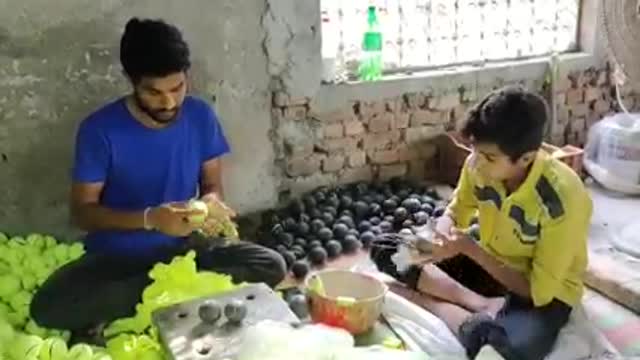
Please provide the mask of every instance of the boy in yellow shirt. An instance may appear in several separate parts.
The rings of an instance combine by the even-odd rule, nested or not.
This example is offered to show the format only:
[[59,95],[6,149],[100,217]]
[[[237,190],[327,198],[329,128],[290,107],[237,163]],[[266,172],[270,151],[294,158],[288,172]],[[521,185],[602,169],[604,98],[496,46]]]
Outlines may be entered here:
[[[402,274],[393,273],[400,283],[392,284],[393,290],[427,309],[443,320],[458,337],[470,358],[474,358],[483,345],[491,345],[506,359],[542,359],[552,350],[559,332],[567,322],[573,307],[580,302],[583,291],[583,275],[587,265],[587,240],[592,208],[591,199],[580,178],[568,166],[546,154],[541,148],[548,111],[543,98],[520,87],[505,87],[491,93],[471,110],[461,133],[472,143],[472,152],[464,166],[452,200],[443,216],[438,219],[436,229],[440,243],[434,250],[434,264],[414,266]],[[372,257],[381,270],[392,273],[383,255],[372,250]],[[477,220],[479,227],[479,238],[475,238],[466,231]]]

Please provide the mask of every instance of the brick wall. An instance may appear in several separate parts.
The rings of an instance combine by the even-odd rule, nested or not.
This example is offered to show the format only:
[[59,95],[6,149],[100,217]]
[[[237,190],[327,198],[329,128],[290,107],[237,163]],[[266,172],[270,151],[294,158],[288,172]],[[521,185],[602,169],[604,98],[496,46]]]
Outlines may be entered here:
[[[336,183],[348,183],[361,180],[384,179],[399,176],[422,178],[430,171],[434,171],[437,158],[437,148],[431,140],[446,131],[454,129],[464,118],[467,110],[484,94],[469,97],[462,88],[459,92],[436,96],[420,93],[409,93],[372,102],[354,100],[347,106],[328,113],[316,113],[307,100],[291,100],[279,92],[274,95],[273,115],[277,128],[301,128],[305,131],[280,131],[274,138],[278,151],[277,167],[285,175],[280,191],[297,193],[306,191],[318,186]],[[556,84],[555,89],[556,122],[548,141],[559,145],[568,144],[584,146],[588,127],[606,115],[617,109],[614,92],[609,79],[610,73],[607,67],[571,73]],[[636,104],[633,94],[625,89],[624,98],[630,111]],[[538,89],[549,98],[549,89]]]
[[[557,145],[568,144],[584,146],[589,128],[604,117],[617,111],[621,111],[616,98],[616,90],[611,79],[611,72],[609,68],[591,69],[585,71],[572,73],[557,85],[555,97],[557,131],[551,135],[551,141]],[[622,87],[621,91],[622,99],[628,111],[632,111],[640,104],[637,97],[630,88]]]

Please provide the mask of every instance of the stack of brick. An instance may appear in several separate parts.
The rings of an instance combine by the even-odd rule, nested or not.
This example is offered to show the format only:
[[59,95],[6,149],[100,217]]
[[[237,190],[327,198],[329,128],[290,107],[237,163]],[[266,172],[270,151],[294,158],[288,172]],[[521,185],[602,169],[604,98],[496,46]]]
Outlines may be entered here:
[[331,175],[331,179],[338,183],[348,183],[378,179],[384,180],[396,177],[424,178],[426,172],[432,170],[436,163],[437,148],[430,140],[454,127],[459,120],[463,118],[467,104],[460,102],[461,95],[457,93],[435,97],[412,93],[400,97],[372,102],[354,102],[349,106],[327,113],[315,114],[308,104],[303,102],[284,104],[279,100],[275,101],[274,113],[280,126],[285,126],[289,122],[305,122],[318,124],[313,135],[297,144],[286,137],[281,138],[285,152],[283,164],[285,173],[288,178],[303,178],[321,173]]

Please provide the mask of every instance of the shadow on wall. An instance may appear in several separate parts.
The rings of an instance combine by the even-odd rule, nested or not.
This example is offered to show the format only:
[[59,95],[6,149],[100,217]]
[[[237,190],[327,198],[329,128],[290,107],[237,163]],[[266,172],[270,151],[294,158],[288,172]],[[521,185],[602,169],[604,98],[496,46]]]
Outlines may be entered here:
[[44,232],[72,238],[78,235],[70,226],[67,207],[70,167],[73,151],[74,137],[78,123],[93,110],[121,93],[126,86],[116,61],[119,32],[105,22],[89,22],[73,21],[50,28],[37,35],[26,37],[15,37],[5,29],[0,29],[0,68],[7,69],[0,80],[0,161],[0,182],[4,185],[0,193],[0,230],[12,233]]

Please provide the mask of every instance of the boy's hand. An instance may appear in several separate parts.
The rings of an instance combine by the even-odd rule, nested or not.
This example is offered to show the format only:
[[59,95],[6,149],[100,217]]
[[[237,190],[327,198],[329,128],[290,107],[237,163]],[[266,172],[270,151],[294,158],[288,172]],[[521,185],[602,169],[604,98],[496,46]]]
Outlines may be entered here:
[[448,259],[460,254],[467,254],[472,247],[477,246],[475,241],[467,234],[456,228],[452,228],[449,236],[444,237],[440,244],[435,244],[433,248],[434,261],[436,262]]

